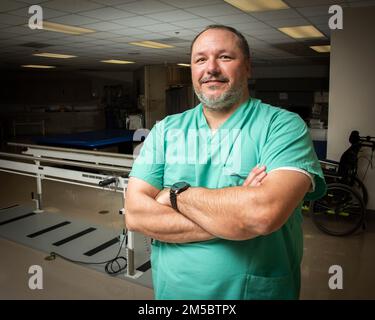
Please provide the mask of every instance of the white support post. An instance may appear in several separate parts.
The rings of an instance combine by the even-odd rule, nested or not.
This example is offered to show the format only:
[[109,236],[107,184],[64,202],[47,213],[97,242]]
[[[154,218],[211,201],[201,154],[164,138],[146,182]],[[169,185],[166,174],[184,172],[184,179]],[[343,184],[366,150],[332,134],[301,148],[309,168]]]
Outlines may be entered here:
[[[37,213],[41,213],[45,211],[43,209],[42,206],[42,175],[39,173],[36,174],[37,190],[37,198],[33,200],[36,201],[36,210],[33,212]],[[36,166],[39,167],[40,165],[40,161],[35,161]]]

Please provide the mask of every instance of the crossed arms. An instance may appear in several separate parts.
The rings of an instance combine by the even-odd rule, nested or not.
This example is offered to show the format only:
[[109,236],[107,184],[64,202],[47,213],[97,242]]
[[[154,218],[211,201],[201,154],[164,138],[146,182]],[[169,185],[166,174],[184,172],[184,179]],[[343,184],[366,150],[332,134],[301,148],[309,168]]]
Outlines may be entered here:
[[180,243],[202,241],[217,238],[223,238],[231,240],[244,240],[271,233],[277,230],[282,226],[310,188],[311,182],[308,176],[298,171],[282,170],[272,171],[266,175],[263,169],[253,169],[244,184],[240,186],[217,189],[210,189],[198,187],[190,188],[179,195],[177,201],[180,213],[171,208],[169,198],[169,190],[165,189],[161,191],[142,180],[133,177],[129,179],[126,195],[126,225],[129,230],[137,231],[161,241],[173,243]]

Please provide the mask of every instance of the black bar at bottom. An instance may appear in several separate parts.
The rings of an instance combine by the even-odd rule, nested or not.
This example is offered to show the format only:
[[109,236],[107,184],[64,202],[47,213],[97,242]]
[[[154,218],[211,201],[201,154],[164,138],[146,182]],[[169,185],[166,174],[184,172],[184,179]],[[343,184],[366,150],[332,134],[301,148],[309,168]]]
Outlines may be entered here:
[[35,215],[35,213],[33,212],[31,213],[25,214],[8,220],[6,220],[2,222],[0,222],[0,226],[13,222],[19,220],[26,218],[30,216]]
[[114,244],[119,242],[119,241],[118,237],[117,237],[110,240],[90,250],[83,254],[87,256],[92,256],[101,251],[113,245]]
[[61,223],[60,223],[47,228],[41,230],[31,234],[27,235],[27,237],[32,238],[34,238],[38,236],[51,231],[66,225],[72,223],[68,221],[66,221]]
[[60,246],[64,244],[80,237],[97,229],[95,228],[91,227],[89,228],[84,230],[78,233],[72,235],[68,237],[54,243],[52,244],[55,246]]
[[139,271],[144,272],[145,272],[151,268],[151,264],[150,260],[148,261],[136,269]]

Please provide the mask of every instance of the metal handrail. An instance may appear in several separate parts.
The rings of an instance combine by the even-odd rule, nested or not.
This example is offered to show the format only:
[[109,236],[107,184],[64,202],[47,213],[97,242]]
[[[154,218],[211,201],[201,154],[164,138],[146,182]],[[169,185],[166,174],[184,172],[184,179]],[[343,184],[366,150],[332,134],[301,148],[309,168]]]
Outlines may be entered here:
[[13,158],[31,161],[35,161],[44,162],[63,165],[68,165],[76,167],[86,168],[116,172],[129,173],[131,170],[131,168],[124,168],[112,166],[98,165],[85,163],[83,162],[76,162],[67,160],[49,159],[51,158],[39,157],[29,156],[11,153],[6,153],[0,152],[0,156],[7,158]]

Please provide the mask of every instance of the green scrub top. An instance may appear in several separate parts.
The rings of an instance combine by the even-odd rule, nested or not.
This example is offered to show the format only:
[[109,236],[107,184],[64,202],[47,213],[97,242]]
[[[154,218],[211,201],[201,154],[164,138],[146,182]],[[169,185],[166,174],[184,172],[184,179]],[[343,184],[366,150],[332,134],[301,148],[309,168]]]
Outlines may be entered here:
[[[146,139],[138,157],[134,163],[130,176],[139,178],[159,189],[170,186],[179,181],[186,181],[193,187],[219,188],[242,185],[250,170],[258,164],[267,165],[267,172],[284,167],[303,169],[314,178],[314,189],[306,195],[305,199],[317,199],[325,193],[325,182],[306,124],[297,114],[265,104],[252,97],[235,110],[216,132],[212,134],[204,115],[202,104],[181,114],[169,116],[155,125]],[[155,241],[152,248],[151,260],[155,299],[298,299],[300,289],[300,267],[303,251],[303,243],[301,205],[299,205],[280,229],[268,235],[242,241],[234,241],[217,238],[212,240],[179,244]]]

